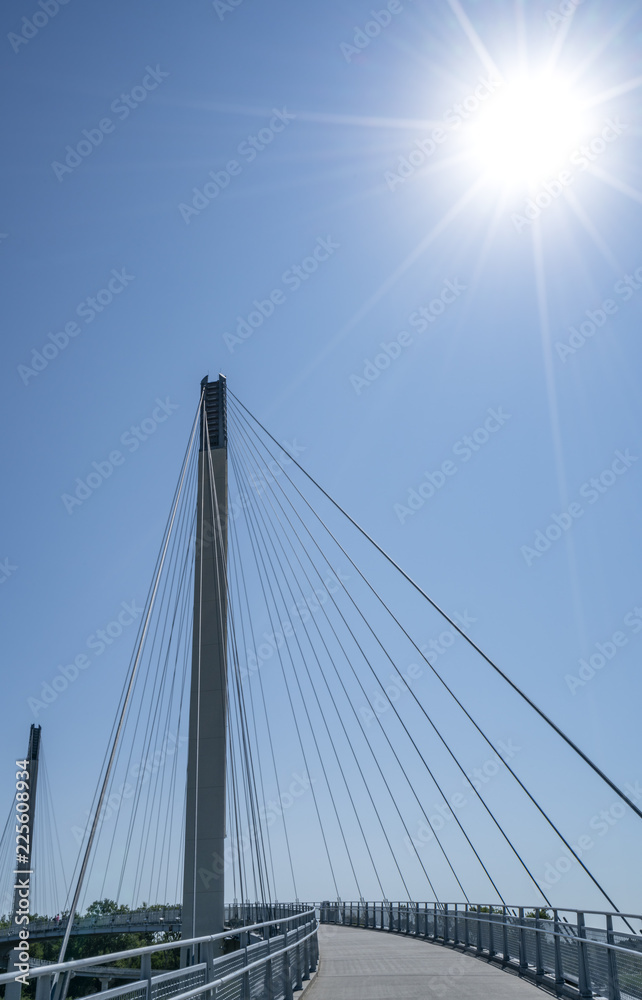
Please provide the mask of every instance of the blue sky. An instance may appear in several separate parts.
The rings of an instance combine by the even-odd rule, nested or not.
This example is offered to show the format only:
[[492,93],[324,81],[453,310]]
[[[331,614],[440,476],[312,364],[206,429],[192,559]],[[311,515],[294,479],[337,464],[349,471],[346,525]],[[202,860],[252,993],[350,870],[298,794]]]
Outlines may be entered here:
[[[639,560],[641,475],[639,370],[642,291],[639,154],[640,4],[584,0],[570,17],[554,2],[393,2],[375,22],[368,2],[192,4],[51,2],[30,26],[40,5],[8,0],[2,11],[3,117],[7,142],[0,249],[6,279],[3,384],[3,614],[5,718],[0,744],[2,796],[10,806],[13,758],[23,753],[31,721],[41,722],[64,851],[70,861],[77,847],[70,830],[88,808],[135,635],[128,629],[36,719],[28,701],[130,602],[143,602],[204,375],[226,374],[230,388],[283,442],[296,443],[304,466],[447,611],[473,616],[472,637],[620,784],[640,782],[639,727],[642,579]],[[574,150],[529,190],[489,178],[470,138],[494,95],[479,99],[463,124],[445,129],[446,118],[498,72],[507,87],[525,68],[536,77],[550,59],[588,109],[589,168]],[[461,666],[466,689],[498,740],[523,740],[520,771],[563,816],[569,837],[580,837],[615,796],[586,775],[478,664]],[[621,907],[639,907],[632,865],[639,821],[625,815],[596,845],[591,858]],[[616,653],[581,686],[568,679],[618,631],[625,635]],[[109,476],[78,505],[64,499],[116,450],[122,455]],[[569,874],[562,902],[598,905],[594,891]],[[540,873],[555,856],[524,832],[524,843]],[[441,629],[413,612],[426,640]],[[509,150],[518,125],[515,116],[502,129]],[[310,877],[303,896],[330,894]]]

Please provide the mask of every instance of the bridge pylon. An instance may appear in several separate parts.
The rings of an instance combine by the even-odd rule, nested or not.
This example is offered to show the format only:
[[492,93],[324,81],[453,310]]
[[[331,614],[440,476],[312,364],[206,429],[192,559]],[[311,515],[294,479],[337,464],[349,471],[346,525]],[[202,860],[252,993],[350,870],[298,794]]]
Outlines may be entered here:
[[227,699],[227,470],[226,381],[222,374],[216,382],[209,382],[207,377],[201,382],[202,402],[201,411],[194,591],[193,636],[189,729],[186,811],[182,937],[189,938],[223,931],[224,921],[224,858],[226,786]]

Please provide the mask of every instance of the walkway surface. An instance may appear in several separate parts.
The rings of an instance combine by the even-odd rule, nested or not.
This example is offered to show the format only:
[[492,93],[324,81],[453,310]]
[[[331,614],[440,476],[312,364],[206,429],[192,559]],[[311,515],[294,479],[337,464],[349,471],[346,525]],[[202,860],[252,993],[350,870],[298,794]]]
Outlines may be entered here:
[[318,974],[305,994],[305,1000],[514,1000],[535,1000],[543,994],[536,987],[497,967],[448,947],[399,935],[356,928],[322,925],[319,930],[320,964]]

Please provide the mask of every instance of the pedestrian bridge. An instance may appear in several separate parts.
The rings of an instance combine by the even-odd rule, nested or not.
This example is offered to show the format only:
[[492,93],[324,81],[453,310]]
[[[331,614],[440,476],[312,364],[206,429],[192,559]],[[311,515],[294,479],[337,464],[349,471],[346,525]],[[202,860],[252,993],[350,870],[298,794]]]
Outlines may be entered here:
[[[119,933],[133,933],[181,931],[181,907],[172,907],[141,910],[97,916],[82,917],[75,920],[71,930],[71,936]],[[67,922],[67,917],[61,920],[31,920],[29,927],[29,936],[31,940],[44,940],[62,938]],[[0,947],[6,942],[18,941],[18,928],[15,924],[8,927],[0,928]]]
[[[539,987],[560,997],[642,1000],[642,937],[629,928],[642,922],[641,916],[537,909],[532,914],[523,907],[492,907],[468,904],[361,902],[356,903],[280,904],[268,919],[249,924],[243,921],[261,914],[254,908],[229,908],[232,925],[224,932],[195,939],[166,942],[58,964],[33,963],[26,978],[37,979],[36,1000],[48,1000],[58,979],[57,996],[65,997],[72,977],[78,975],[100,980],[101,992],[89,995],[111,1000],[189,1000],[203,995],[228,1000],[292,1000],[305,981],[318,971],[309,993],[310,1000],[417,1000],[434,996],[458,1000],[471,997],[526,1000]],[[180,950],[180,967],[163,971],[171,952]],[[13,972],[0,978],[16,994]],[[115,968],[116,961],[127,959],[127,968]]]
[[433,943],[395,934],[372,934],[362,928],[324,925],[319,928],[320,961],[318,974],[306,995],[306,1000],[386,1000],[423,1000],[446,997],[450,1000],[469,1000],[474,997],[489,1000],[536,1000],[536,986],[516,976],[509,976],[487,959],[477,960],[470,955]]

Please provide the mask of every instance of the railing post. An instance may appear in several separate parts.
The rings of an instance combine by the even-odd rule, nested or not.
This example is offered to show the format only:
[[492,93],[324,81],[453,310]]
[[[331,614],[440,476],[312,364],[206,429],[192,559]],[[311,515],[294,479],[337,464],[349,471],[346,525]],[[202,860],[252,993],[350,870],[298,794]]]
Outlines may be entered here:
[[453,921],[453,941],[454,947],[457,947],[458,941],[458,905],[456,902],[455,905]]
[[311,969],[310,954],[309,939],[306,939],[303,943],[303,971],[302,978],[304,982],[310,979],[310,967]]
[[502,912],[502,937],[503,959],[503,963],[508,963],[510,959],[508,941],[508,933],[507,918],[508,914],[506,905],[504,905]]
[[152,974],[151,969],[151,954],[148,953],[141,956],[140,973],[140,981],[146,980],[146,996],[147,1000],[151,1000],[152,990],[151,978]]
[[424,905],[424,932],[423,936],[425,940],[428,936],[428,904],[427,901]]
[[301,953],[302,949],[300,943],[298,943],[301,935],[300,932],[300,928],[297,927],[296,932],[297,945],[293,950],[294,958],[295,962],[294,966],[295,976],[295,990],[298,991],[302,990],[303,986],[302,977],[302,957]]
[[535,935],[536,957],[536,981],[539,983],[545,974],[543,964],[541,940],[540,923],[539,908],[536,906],[535,913]]
[[478,904],[477,909],[477,952],[480,953],[482,952],[482,930],[480,912],[480,908]]
[[47,975],[43,975],[37,978],[36,983],[36,1000],[50,1000],[52,987],[53,976],[51,974]]
[[488,949],[489,958],[492,959],[496,953],[494,945],[494,934],[493,907],[491,904],[488,909],[488,942],[489,940]]
[[470,940],[469,933],[469,905],[468,903],[465,904],[464,919],[464,951],[469,947]]
[[444,947],[448,942],[449,938],[449,904],[445,903],[444,906],[444,913],[443,917],[444,923],[443,943]]
[[55,994],[56,1000],[65,1000],[69,987],[72,975],[71,969],[61,974]]
[[524,924],[524,908],[520,906],[518,910],[519,916],[519,922],[520,926],[519,933],[519,969],[521,975],[528,969],[528,967],[526,940],[526,928]]
[[[273,980],[272,971],[272,962],[269,956],[266,964],[264,982],[264,990],[263,994],[264,1000],[274,1000]],[[268,956],[270,955],[271,943],[269,936],[266,940],[268,952]]]
[[[240,1000],[250,1000],[251,993],[250,976],[249,972],[245,972],[242,977],[241,988],[241,996]],[[247,967],[248,961],[248,949],[246,945],[243,949],[244,957],[243,965]]]
[[586,941],[585,924],[584,912],[577,911],[578,953],[579,983],[579,994],[581,998],[592,998],[591,978]]
[[560,994],[565,982],[561,946],[561,940],[559,934],[559,921],[558,910],[554,908],[553,912],[554,928],[554,945],[555,967],[555,982],[556,992]]
[[437,906],[436,902],[433,902],[433,928],[432,938],[436,943],[437,937]]
[[[607,963],[609,1000],[620,1000],[620,992],[617,968],[617,957],[610,947],[607,951]],[[614,944],[612,916],[608,913],[606,917],[607,933],[607,943],[610,945]]]
[[[283,988],[284,1000],[293,1000],[293,995],[292,978],[290,962],[290,955],[289,951],[285,951],[283,958]],[[286,948],[288,943],[287,940],[287,930],[283,935],[283,947]]]
[[[199,953],[200,960],[206,962],[206,982],[211,982],[214,978],[214,942],[208,941],[199,946]],[[215,996],[215,992],[213,991],[208,995]],[[150,984],[150,999],[151,997],[151,982]]]

